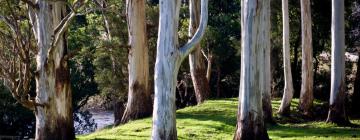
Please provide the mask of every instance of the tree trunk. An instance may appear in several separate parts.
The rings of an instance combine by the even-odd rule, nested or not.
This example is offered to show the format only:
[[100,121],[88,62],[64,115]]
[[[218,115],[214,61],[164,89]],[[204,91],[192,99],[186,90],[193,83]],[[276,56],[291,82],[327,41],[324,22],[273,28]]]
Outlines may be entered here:
[[283,22],[283,55],[284,75],[284,82],[285,80],[284,91],[282,101],[280,106],[278,112],[280,115],[289,115],[290,111],[291,101],[293,97],[293,90],[294,92],[293,86],[292,75],[291,71],[290,52],[290,46],[289,37],[290,33],[289,28],[289,23],[288,4],[288,0],[282,0],[282,4]]
[[129,70],[129,89],[127,106],[122,119],[121,123],[125,123],[131,120],[146,117],[151,115],[152,109],[152,103],[149,84],[149,62],[148,49],[146,39],[146,33],[145,0],[127,0],[127,14],[129,37],[129,43],[131,47],[129,54],[129,62],[128,66]]
[[182,62],[189,54],[195,50],[205,31],[207,23],[207,10],[208,0],[201,0],[201,11],[200,24],[195,34],[191,40],[182,47],[178,48],[178,28],[180,5],[181,0],[160,0],[160,15],[158,36],[157,45],[157,53],[155,67],[155,89],[153,119],[152,140],[173,140],[177,139],[176,124],[176,117],[175,94],[178,71]]
[[[360,111],[359,111],[360,109],[356,107],[360,106],[360,59],[359,57],[357,64],[357,72],[355,81],[354,86],[354,92],[351,98],[352,102],[352,111],[354,112],[358,112],[357,115],[360,115]],[[358,51],[358,56],[360,56],[360,48]]]
[[[209,85],[208,80],[206,77],[206,70],[203,57],[201,53],[200,43],[199,46],[197,47],[196,48],[194,52],[190,53],[189,58],[190,71],[196,97],[197,103],[197,104],[201,104],[202,103],[209,97],[210,93],[210,89]],[[190,15],[189,34],[191,38],[195,33],[195,32],[199,25],[200,19],[200,7],[201,5],[200,0],[189,0]]]
[[[266,123],[274,123],[274,121],[272,115],[271,93],[271,84],[272,80],[271,71],[271,51],[270,32],[270,26],[271,28],[270,19],[270,14],[268,15],[266,15],[263,20],[266,32],[263,33],[264,35],[265,40],[263,41],[264,49],[264,61],[262,61],[263,63],[264,69],[265,71],[260,73],[260,74],[264,74],[264,80],[260,80],[264,83],[262,83],[263,89],[263,96],[262,98],[264,115],[264,119]],[[270,12],[270,9],[267,10]]]
[[212,61],[213,57],[211,52],[209,52],[207,61],[207,65],[206,76],[208,84],[210,84],[211,77]]
[[220,98],[221,94],[221,86],[220,88],[221,84],[220,86],[221,82],[221,69],[218,63],[217,68],[217,79],[216,84],[217,92],[216,96],[217,94],[217,98]]
[[332,38],[331,73],[331,85],[330,102],[329,111],[328,115],[327,122],[331,122],[339,124],[350,124],[345,110],[345,100],[346,96],[345,91],[345,45],[344,10],[344,0],[332,0],[332,28],[331,30],[332,34]]
[[[37,93],[36,100],[39,103],[44,105],[42,106],[37,106],[35,111],[36,121],[36,140],[63,140],[65,139],[70,140],[75,138],[73,125],[72,104],[72,99],[70,81],[68,65],[65,56],[67,53],[67,48],[66,35],[63,35],[58,43],[52,46],[52,38],[54,31],[54,29],[66,15],[66,11],[65,2],[51,2],[43,0],[38,2],[39,9],[36,12],[36,32],[35,32],[37,40],[38,49],[38,53],[36,56],[37,70],[35,74],[36,82],[36,89]],[[52,47],[56,47],[55,51],[49,51]]]
[[241,1],[241,34],[242,38],[241,63],[240,86],[239,95],[239,101],[236,132],[234,136],[235,140],[269,139],[263,119],[262,100],[262,96],[265,91],[264,81],[266,81],[266,72],[267,70],[264,65],[266,56],[265,52],[269,44],[268,45],[269,40],[270,26],[269,21],[263,21],[266,20],[270,20],[270,0],[265,0],[261,1]]
[[301,88],[299,106],[300,104],[300,110],[302,110],[304,114],[305,115],[309,115],[313,102],[313,63],[312,58],[313,60],[312,53],[313,53],[312,48],[312,32],[311,9],[311,5],[310,0],[301,0],[301,15],[302,37],[302,81]]

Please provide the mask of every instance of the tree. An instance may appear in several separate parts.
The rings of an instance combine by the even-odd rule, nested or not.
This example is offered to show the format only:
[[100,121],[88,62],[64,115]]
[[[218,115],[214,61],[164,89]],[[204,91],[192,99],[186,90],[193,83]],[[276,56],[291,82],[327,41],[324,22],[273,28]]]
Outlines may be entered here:
[[155,85],[154,107],[153,114],[153,120],[152,139],[156,140],[165,139],[167,140],[172,139],[177,139],[175,110],[176,112],[175,99],[175,94],[178,70],[183,60],[194,50],[204,34],[206,28],[208,15],[208,0],[201,0],[201,13],[199,26],[195,34],[190,41],[188,41],[183,47],[178,47],[178,33],[177,35],[178,28],[179,14],[181,3],[180,5],[181,0],[160,0],[160,15],[158,36],[157,45],[157,50],[155,68],[155,77],[154,75]]
[[265,0],[261,1],[241,1],[241,37],[242,35],[241,43],[242,47],[241,54],[241,69],[240,80],[239,101],[236,133],[235,131],[234,139],[238,140],[257,139],[269,139],[263,119],[262,100],[263,93],[265,90],[264,82],[266,79],[265,69],[264,63],[266,63],[266,50],[270,44],[270,0]]
[[129,87],[128,100],[126,108],[124,114],[122,118],[121,123],[125,123],[130,120],[145,117],[150,115],[152,110],[152,102],[150,93],[149,80],[149,60],[147,42],[146,37],[145,4],[146,0],[126,0],[127,9],[127,16],[128,24],[129,40],[130,48],[128,69],[129,67]]
[[284,78],[285,84],[284,89],[283,96],[280,107],[279,108],[278,113],[282,115],[286,115],[290,113],[291,99],[292,101],[293,95],[293,90],[294,92],[293,86],[291,69],[290,54],[290,44],[289,37],[290,33],[289,28],[289,19],[288,4],[288,0],[282,0],[282,8],[283,18],[282,16],[283,22],[283,54],[284,74]]
[[344,1],[340,0],[332,0],[332,24],[331,33],[332,31],[331,37],[332,41],[331,68],[331,85],[330,102],[329,111],[328,115],[327,122],[331,122],[339,124],[350,124],[345,110],[345,100],[346,96],[345,91],[345,37],[344,11]]
[[[211,71],[211,59],[212,58],[208,59],[208,69],[204,66],[204,61],[200,47],[196,47],[195,51],[191,53],[190,52],[189,59],[190,71],[193,84],[196,97],[197,101],[198,104],[202,103],[207,98],[210,96],[210,89],[207,76],[208,75],[210,76],[209,68]],[[195,33],[195,32],[199,25],[200,19],[200,1],[198,0],[189,0],[190,16],[189,32],[189,36],[192,37]]]
[[[19,81],[13,80],[5,76],[9,86],[12,91],[13,97],[19,101],[24,106],[34,111],[36,119],[36,133],[35,139],[39,140],[48,139],[74,139],[75,137],[74,133],[72,107],[72,99],[69,72],[67,61],[70,57],[67,49],[66,32],[71,21],[75,16],[81,6],[84,5],[84,0],[75,1],[71,12],[67,14],[65,1],[52,1],[40,0],[35,3],[28,0],[21,0],[28,5],[29,18],[35,38],[37,42],[37,49],[35,57],[36,59],[36,71],[32,72],[36,81],[36,95],[35,99],[32,99],[28,92],[29,78],[32,75],[29,68],[30,58],[23,59],[19,66],[13,66],[11,71],[14,72],[15,69],[19,69]],[[11,28],[15,25],[17,26],[15,30],[16,38],[21,37],[19,26],[13,13],[13,21],[7,25]],[[29,57],[27,49],[21,49],[21,52],[15,53],[20,57]],[[20,47],[30,49],[31,44],[20,44],[20,46],[13,45],[15,47]],[[8,61],[12,64],[16,64],[16,59]],[[22,43],[22,40],[17,41]]]
[[312,47],[312,32],[311,9],[310,0],[301,0],[301,16],[302,38],[302,79],[300,97],[299,105],[301,110],[302,110],[305,115],[309,115],[313,102],[313,60],[312,62],[313,57],[312,52],[313,54]]

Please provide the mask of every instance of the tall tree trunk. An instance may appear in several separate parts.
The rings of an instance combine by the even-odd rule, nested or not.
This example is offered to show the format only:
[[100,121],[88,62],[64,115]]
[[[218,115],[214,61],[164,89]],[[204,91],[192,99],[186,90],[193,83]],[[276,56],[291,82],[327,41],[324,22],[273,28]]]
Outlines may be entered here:
[[160,13],[159,28],[157,44],[157,53],[155,67],[155,89],[153,119],[152,140],[172,140],[177,139],[176,124],[176,117],[175,94],[178,71],[182,62],[189,54],[195,50],[197,45],[200,41],[206,29],[208,12],[207,11],[208,0],[201,0],[201,11],[200,24],[195,34],[191,40],[182,47],[178,48],[178,26],[180,6],[181,0],[160,0]]
[[[194,52],[190,53],[189,58],[190,71],[193,84],[197,102],[197,104],[200,104],[209,97],[210,93],[210,90],[208,80],[206,77],[206,70],[203,57],[201,53],[200,43],[199,46],[197,47],[196,48]],[[190,15],[189,34],[191,38],[195,33],[195,32],[199,25],[200,21],[200,7],[201,5],[200,0],[189,0]]]
[[263,119],[262,100],[262,95],[265,90],[263,81],[266,80],[266,74],[261,74],[267,71],[264,65],[265,61],[265,50],[267,49],[270,38],[266,32],[270,32],[269,21],[263,21],[266,20],[270,20],[270,0],[263,0],[261,1],[241,1],[241,34],[242,38],[241,63],[240,86],[239,95],[239,101],[236,132],[234,136],[235,140],[269,139]]
[[313,102],[313,63],[312,58],[313,60],[312,41],[312,32],[311,9],[311,5],[310,0],[301,0],[301,16],[302,38],[302,80],[299,105],[301,110],[302,110],[305,115],[309,115]]
[[285,82],[283,96],[281,104],[279,108],[278,113],[281,115],[288,115],[290,112],[291,101],[293,97],[293,90],[294,92],[293,86],[292,75],[291,71],[290,52],[290,46],[289,37],[290,33],[289,28],[289,23],[288,4],[288,0],[282,0],[282,4],[283,24],[283,55],[284,75],[284,80]]
[[127,106],[121,121],[123,123],[127,122],[134,119],[146,117],[151,115],[152,109],[152,102],[150,93],[149,80],[149,62],[148,49],[146,39],[146,33],[145,0],[127,0],[127,14],[129,37],[129,43],[131,47],[129,54],[129,89]]
[[[271,93],[271,84],[272,80],[271,69],[271,50],[270,33],[270,29],[271,25],[270,20],[270,14],[265,16],[264,15],[263,23],[265,27],[266,32],[263,33],[265,39],[263,43],[264,47],[264,61],[261,62],[263,62],[264,70],[266,70],[260,74],[264,74],[264,80],[262,80],[263,92],[262,101],[263,103],[264,119],[266,123],[274,123],[274,121],[272,115]],[[270,12],[270,9],[268,9],[268,12]]]
[[346,96],[345,91],[345,45],[344,10],[344,0],[332,0],[332,27],[331,32],[332,44],[331,67],[331,85],[330,102],[329,111],[328,115],[327,122],[331,122],[339,124],[350,124],[345,110],[345,100]]
[[[35,77],[36,79],[36,90],[37,92],[36,101],[45,106],[37,106],[35,111],[36,121],[36,140],[62,140],[66,139],[70,140],[75,138],[73,125],[72,104],[71,86],[70,85],[69,70],[65,56],[67,53],[67,49],[66,34],[61,37],[59,42],[52,46],[52,39],[55,28],[66,15],[66,11],[65,2],[61,1],[57,2],[53,2],[42,0],[37,2],[39,7],[35,14],[37,19],[35,29],[36,27],[36,34],[38,49],[38,53],[36,56],[37,69]],[[49,51],[54,47],[55,47],[53,51]]]

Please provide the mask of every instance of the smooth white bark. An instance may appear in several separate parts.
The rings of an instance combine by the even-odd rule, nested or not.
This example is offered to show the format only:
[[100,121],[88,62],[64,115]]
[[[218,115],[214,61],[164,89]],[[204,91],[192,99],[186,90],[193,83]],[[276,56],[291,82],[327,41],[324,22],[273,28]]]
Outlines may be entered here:
[[176,117],[175,113],[176,109],[175,102],[175,94],[177,77],[178,71],[182,61],[196,48],[195,46],[201,39],[205,31],[206,26],[207,22],[207,4],[208,0],[201,0],[201,13],[200,24],[198,29],[193,37],[186,45],[178,49],[178,33],[177,35],[178,28],[180,4],[181,0],[160,0],[160,12],[159,27],[157,45],[157,53],[155,67],[155,93],[154,100],[153,119],[152,140],[168,140],[177,139],[176,126]]
[[291,101],[293,97],[293,91],[294,91],[293,87],[292,74],[291,70],[290,53],[290,45],[289,38],[290,34],[289,23],[288,1],[289,0],[282,0],[282,9],[283,33],[283,55],[284,75],[284,83],[285,81],[283,96],[280,107],[279,108],[279,114],[286,113],[291,110],[290,109]]
[[345,109],[345,51],[345,40],[344,7],[344,0],[332,0],[332,13],[331,36],[331,41],[332,45],[331,56],[331,78],[330,101],[330,105],[328,117],[327,122],[343,123],[348,123],[348,120]]
[[241,34],[242,38],[241,43],[242,47],[241,54],[241,68],[240,79],[239,102],[237,128],[234,139],[268,139],[263,119],[262,96],[267,89],[266,88],[267,83],[263,82],[268,80],[267,76],[268,74],[265,64],[268,60],[265,60],[267,56],[266,50],[270,48],[270,35],[270,0],[265,0],[261,1],[241,1],[241,30]]

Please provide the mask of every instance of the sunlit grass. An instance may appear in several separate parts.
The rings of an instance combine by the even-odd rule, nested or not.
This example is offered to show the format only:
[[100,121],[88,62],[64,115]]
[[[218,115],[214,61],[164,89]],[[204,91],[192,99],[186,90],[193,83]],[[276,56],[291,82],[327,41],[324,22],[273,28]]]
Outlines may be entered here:
[[[236,98],[230,98],[232,99],[211,100],[207,101],[203,104],[198,106],[188,107],[177,111],[177,123],[178,139],[191,140],[215,140],[219,139],[228,140],[232,139],[235,131],[237,106],[238,103]],[[304,123],[281,124],[270,126],[268,126],[268,132],[271,139],[320,139],[360,139],[360,129],[338,127],[333,124],[328,124],[324,122],[306,122]],[[142,140],[142,139],[146,140],[150,139],[152,122],[151,118],[144,119],[133,121],[121,126],[115,127],[109,127],[91,134],[78,136],[78,139],[101,139],[105,140],[107,139]],[[272,104],[275,112],[280,104],[279,99],[275,99]],[[298,100],[294,99],[292,103],[292,110],[296,110]],[[360,120],[353,120],[352,123],[360,124]],[[322,103],[316,100],[315,104],[318,105]]]

